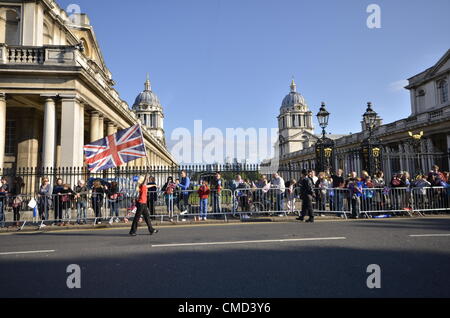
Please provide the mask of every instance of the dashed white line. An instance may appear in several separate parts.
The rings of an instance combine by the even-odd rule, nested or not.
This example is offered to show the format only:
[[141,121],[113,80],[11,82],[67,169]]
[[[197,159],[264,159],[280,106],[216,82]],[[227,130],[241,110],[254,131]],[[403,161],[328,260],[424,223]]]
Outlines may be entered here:
[[312,238],[290,239],[264,240],[244,241],[238,241],[218,242],[214,242],[192,243],[185,243],[165,244],[151,245],[155,248],[168,247],[189,247],[202,246],[225,245],[251,244],[281,243],[297,242],[306,241],[315,241],[338,240],[345,240],[347,237],[329,237],[325,238]]
[[28,251],[10,252],[4,252],[0,253],[0,256],[14,255],[31,254],[48,253],[53,253],[56,251],[54,250],[42,250],[38,251]]
[[450,234],[422,234],[418,235],[409,235],[409,237],[449,237],[450,235]]

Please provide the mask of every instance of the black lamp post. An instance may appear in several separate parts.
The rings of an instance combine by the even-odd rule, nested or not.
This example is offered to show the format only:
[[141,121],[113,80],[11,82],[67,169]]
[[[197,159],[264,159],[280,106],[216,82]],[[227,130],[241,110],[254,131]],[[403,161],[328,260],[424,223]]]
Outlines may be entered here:
[[362,168],[368,172],[370,176],[373,176],[377,171],[381,169],[380,159],[382,154],[381,151],[381,146],[378,140],[372,136],[373,131],[376,126],[378,118],[378,114],[372,109],[372,104],[370,101],[366,111],[363,115],[363,122],[366,128],[369,132],[369,137],[362,142],[361,148]]
[[326,129],[328,125],[330,113],[326,109],[325,103],[322,103],[321,107],[317,116],[319,124],[322,129],[322,138],[318,140],[315,147],[316,153],[316,170],[319,172],[331,171],[334,153],[334,141],[326,137]]
[[411,144],[414,152],[414,156],[415,166],[415,176],[422,175],[423,173],[421,155],[421,141],[424,134],[422,130],[421,132],[417,134],[413,134],[413,132],[408,132],[408,133],[411,138]]

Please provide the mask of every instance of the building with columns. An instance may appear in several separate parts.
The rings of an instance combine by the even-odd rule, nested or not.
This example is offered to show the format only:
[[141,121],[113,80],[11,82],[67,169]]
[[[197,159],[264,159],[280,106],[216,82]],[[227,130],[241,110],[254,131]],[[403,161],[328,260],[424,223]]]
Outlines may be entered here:
[[[86,14],[75,14],[70,16],[53,0],[1,0],[0,5],[0,168],[45,167],[80,167],[84,165],[83,145],[136,124],[139,120],[139,114],[134,113],[114,88],[115,83],[105,63],[92,26]],[[143,133],[151,165],[160,166],[175,166],[176,162],[165,146],[162,127],[156,127],[156,134],[151,126],[144,125]],[[130,166],[145,166],[144,158],[129,163]]]
[[[450,65],[450,51],[449,49],[435,65],[409,79],[409,85],[405,87],[411,93],[411,115],[392,123],[383,124],[380,117],[372,134],[381,142],[381,166],[387,179],[391,177],[392,173],[407,171],[414,174],[420,167],[423,172],[428,172],[435,163],[444,171],[450,171],[450,101],[449,97]],[[296,90],[291,86],[291,93],[284,99],[290,102],[282,106],[288,106],[287,110],[282,111],[282,115],[277,119],[286,118],[280,125],[280,141],[278,146],[282,147],[291,141],[295,145],[280,149],[280,157],[262,163],[263,167],[278,166],[273,162],[277,161],[281,171],[288,170],[314,169],[316,164],[315,141],[310,143],[310,147],[305,143],[301,148],[302,139],[292,138],[292,136],[314,137],[309,126],[301,127],[295,127],[294,117],[290,115],[296,114],[295,105],[303,106],[307,105],[302,97],[294,96]],[[361,145],[369,135],[368,131],[363,128],[362,132],[349,135],[343,135],[332,138],[335,142],[335,153],[333,165],[334,169],[341,168],[346,172],[362,170]],[[418,134],[423,131],[423,136],[417,145],[409,133]],[[361,105],[361,117],[364,112],[366,105]],[[284,131],[289,130],[293,132],[288,134]]]

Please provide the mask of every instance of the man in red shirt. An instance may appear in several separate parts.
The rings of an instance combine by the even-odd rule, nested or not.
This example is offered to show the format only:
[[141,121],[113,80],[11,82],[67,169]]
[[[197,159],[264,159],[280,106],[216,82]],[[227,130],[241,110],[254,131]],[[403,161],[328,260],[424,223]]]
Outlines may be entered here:
[[137,209],[132,225],[130,232],[130,236],[136,236],[138,225],[141,215],[143,215],[145,221],[148,227],[151,236],[152,235],[158,233],[159,231],[153,228],[151,222],[148,208],[147,204],[148,196],[147,198],[148,191],[148,187],[147,182],[148,184],[147,176],[140,178],[137,184],[137,189],[139,193],[137,201]]

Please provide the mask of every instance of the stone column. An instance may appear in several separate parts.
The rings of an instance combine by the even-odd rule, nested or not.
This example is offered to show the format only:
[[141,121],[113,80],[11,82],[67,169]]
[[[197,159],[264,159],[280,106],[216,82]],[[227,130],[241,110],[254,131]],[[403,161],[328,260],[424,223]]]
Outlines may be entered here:
[[61,167],[83,167],[83,150],[80,146],[80,141],[82,133],[81,129],[80,106],[79,102],[76,98],[76,96],[66,95],[61,97],[62,112],[61,125]]
[[108,121],[107,124],[107,134],[108,136],[112,135],[116,133],[116,129],[114,123],[110,121]]
[[99,113],[97,112],[92,112],[90,115],[90,142],[93,142],[99,140],[98,135],[99,117]]
[[105,119],[101,114],[99,117],[98,131],[97,135],[98,133],[98,139],[101,139],[105,137],[104,134],[104,123]]
[[56,112],[55,97],[47,96],[45,97],[44,112],[44,119],[43,142],[42,167],[47,168],[54,168],[55,164],[56,135]]
[[84,166],[84,152],[83,148],[86,143],[85,138],[85,104],[80,102],[79,107],[79,127],[80,131],[79,146],[82,151],[81,152],[81,159],[80,157],[81,162],[81,166]]
[[0,168],[1,170],[4,166],[5,148],[6,128],[6,97],[4,93],[0,93]]

